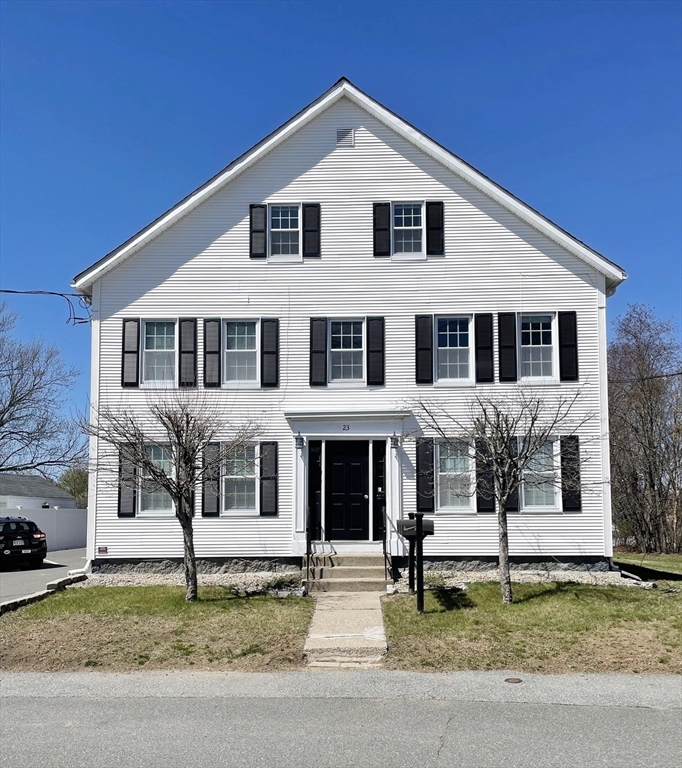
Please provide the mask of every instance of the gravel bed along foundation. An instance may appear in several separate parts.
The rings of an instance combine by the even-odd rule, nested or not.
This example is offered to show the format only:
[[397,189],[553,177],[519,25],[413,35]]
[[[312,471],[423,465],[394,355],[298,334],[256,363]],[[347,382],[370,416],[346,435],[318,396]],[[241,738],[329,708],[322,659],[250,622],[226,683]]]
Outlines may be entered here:
[[[651,588],[652,582],[642,582],[622,577],[619,572],[598,572],[555,570],[540,570],[536,571],[512,571],[512,582],[523,583],[558,582],[568,582],[590,584],[601,586],[637,586]],[[481,582],[498,581],[499,577],[497,568],[484,571],[440,571],[430,570],[425,573],[425,586],[430,587],[454,587],[473,582]],[[409,583],[406,569],[395,585],[395,592],[407,592]]]

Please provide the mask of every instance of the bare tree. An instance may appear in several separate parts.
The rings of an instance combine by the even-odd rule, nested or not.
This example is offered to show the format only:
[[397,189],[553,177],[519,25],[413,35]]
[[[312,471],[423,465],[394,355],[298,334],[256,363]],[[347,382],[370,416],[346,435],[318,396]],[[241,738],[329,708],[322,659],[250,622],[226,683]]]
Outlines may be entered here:
[[165,491],[171,500],[183,533],[184,553],[184,568],[188,602],[198,600],[197,576],[193,532],[194,493],[205,480],[218,480],[225,462],[237,460],[249,448],[260,433],[260,426],[253,422],[234,424],[227,421],[216,406],[210,405],[204,395],[179,391],[150,401],[145,415],[119,406],[93,407],[91,419],[82,423],[84,431],[114,449],[108,458],[93,462],[105,473],[115,474],[120,489],[134,490],[143,494]]
[[87,508],[88,502],[88,485],[89,473],[86,465],[79,465],[68,469],[60,475],[57,485],[63,490],[75,497],[77,506],[80,510]]
[[626,313],[616,321],[614,338],[608,350],[610,433],[614,520],[620,539],[632,540],[642,552],[678,553],[682,551],[682,375],[682,345],[676,338],[676,329],[671,322],[657,319],[650,308],[642,305],[631,305]]
[[55,470],[69,466],[85,458],[86,445],[72,420],[63,414],[63,406],[79,372],[65,364],[58,349],[39,340],[24,342],[13,338],[18,316],[0,303],[0,472],[22,473],[36,471],[47,476],[54,474]]
[[[435,435],[438,442],[468,454],[476,468],[476,482],[468,488],[457,487],[458,494],[475,495],[490,502],[491,509],[496,509],[498,522],[499,574],[503,604],[512,603],[512,593],[509,558],[507,507],[511,499],[517,499],[522,485],[525,489],[561,485],[562,489],[571,489],[574,494],[580,494],[580,449],[577,434],[593,415],[577,412],[576,405],[582,393],[578,389],[572,396],[552,398],[535,396],[522,391],[502,397],[477,396],[467,404],[464,417],[455,416],[447,405],[437,400],[420,400],[412,404],[412,408],[424,432]],[[561,478],[555,468],[552,453],[548,467],[545,451],[560,436],[564,442]]]

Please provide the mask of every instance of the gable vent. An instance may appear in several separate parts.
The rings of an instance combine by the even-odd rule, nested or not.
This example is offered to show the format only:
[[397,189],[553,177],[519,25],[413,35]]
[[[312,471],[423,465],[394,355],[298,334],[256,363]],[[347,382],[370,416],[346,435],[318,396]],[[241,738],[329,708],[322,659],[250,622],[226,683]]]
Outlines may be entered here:
[[345,128],[343,129],[337,129],[336,133],[336,137],[337,147],[354,147],[354,128]]

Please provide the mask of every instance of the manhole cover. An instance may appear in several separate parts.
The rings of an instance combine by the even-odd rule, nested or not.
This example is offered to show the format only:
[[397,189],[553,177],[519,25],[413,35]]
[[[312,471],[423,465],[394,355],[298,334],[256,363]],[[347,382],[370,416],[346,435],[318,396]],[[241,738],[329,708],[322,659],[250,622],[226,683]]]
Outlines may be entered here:
[[505,682],[510,683],[522,683],[522,679],[518,678],[507,678],[506,677]]

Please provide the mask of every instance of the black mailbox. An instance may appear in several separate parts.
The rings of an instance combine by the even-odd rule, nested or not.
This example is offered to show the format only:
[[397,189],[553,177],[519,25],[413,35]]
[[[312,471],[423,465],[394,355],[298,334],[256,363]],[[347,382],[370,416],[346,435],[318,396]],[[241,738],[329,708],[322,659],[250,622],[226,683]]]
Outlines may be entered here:
[[[416,539],[417,534],[416,529],[416,519],[404,519],[397,521],[397,530],[400,535],[407,539]],[[434,535],[434,521],[431,519],[422,519],[422,536]]]

